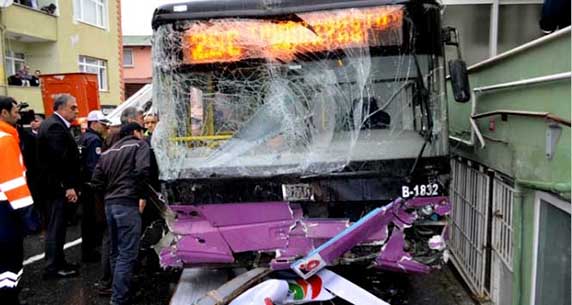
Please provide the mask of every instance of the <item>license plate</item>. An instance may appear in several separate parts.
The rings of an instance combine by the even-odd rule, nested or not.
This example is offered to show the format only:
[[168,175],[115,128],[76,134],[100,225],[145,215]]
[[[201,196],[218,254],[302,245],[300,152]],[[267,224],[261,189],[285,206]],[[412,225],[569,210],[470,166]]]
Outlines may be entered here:
[[402,185],[402,198],[406,199],[410,197],[426,197],[437,196],[441,195],[442,191],[437,183],[428,183],[426,184],[419,184],[408,186],[410,185]]
[[286,201],[313,201],[314,199],[311,186],[308,184],[282,184],[283,199]]

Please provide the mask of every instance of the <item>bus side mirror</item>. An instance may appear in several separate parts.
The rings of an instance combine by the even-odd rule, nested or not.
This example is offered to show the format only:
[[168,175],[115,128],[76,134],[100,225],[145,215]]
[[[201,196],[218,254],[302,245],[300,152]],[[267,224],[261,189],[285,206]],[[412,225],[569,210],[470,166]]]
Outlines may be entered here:
[[449,60],[448,64],[451,82],[454,98],[458,102],[464,103],[469,101],[471,97],[471,92],[466,64],[462,59]]
[[442,30],[442,34],[444,45],[456,47],[457,53],[457,59],[449,60],[448,65],[451,83],[455,100],[458,102],[464,103],[469,101],[471,97],[471,92],[466,64],[462,59],[458,33],[456,29],[452,27],[446,27]]

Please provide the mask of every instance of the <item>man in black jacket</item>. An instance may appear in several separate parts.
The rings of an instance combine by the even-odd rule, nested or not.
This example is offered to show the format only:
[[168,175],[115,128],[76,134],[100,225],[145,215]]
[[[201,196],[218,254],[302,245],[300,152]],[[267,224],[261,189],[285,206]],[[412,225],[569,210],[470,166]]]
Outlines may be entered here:
[[113,276],[111,304],[126,304],[129,299],[128,295],[131,282],[133,269],[137,260],[141,230],[141,216],[144,206],[140,204],[140,199],[147,197],[145,190],[149,179],[150,161],[150,147],[143,139],[143,129],[138,123],[129,123],[122,127],[120,133],[121,139],[109,149],[103,152],[93,174],[92,185],[95,190],[104,194],[106,216],[111,240],[111,268]]
[[20,139],[24,163],[26,167],[26,179],[34,200],[35,210],[42,216],[42,227],[45,222],[44,220],[45,216],[45,206],[40,197],[39,187],[42,183],[39,176],[39,172],[37,156],[37,143],[39,127],[44,120],[42,116],[35,114],[34,116],[34,120],[30,122],[31,130],[24,130],[20,135]]
[[69,277],[78,275],[76,266],[65,261],[64,248],[66,230],[65,207],[67,203],[76,203],[78,199],[77,193],[80,167],[78,146],[70,131],[71,123],[78,115],[78,106],[75,98],[68,94],[59,94],[54,99],[54,114],[41,124],[38,136],[38,162],[42,184],[41,189],[41,195],[46,205],[46,236],[45,241],[46,267],[44,275],[44,279]]

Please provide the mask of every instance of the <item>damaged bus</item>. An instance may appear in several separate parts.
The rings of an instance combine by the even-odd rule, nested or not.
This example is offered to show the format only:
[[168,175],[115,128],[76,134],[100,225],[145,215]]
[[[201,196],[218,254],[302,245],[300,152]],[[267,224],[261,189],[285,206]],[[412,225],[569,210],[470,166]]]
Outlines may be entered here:
[[[451,204],[448,198],[449,168],[444,46],[454,42],[453,32],[441,29],[441,4],[431,0],[261,0],[197,1],[160,6],[153,16],[153,101],[161,119],[151,140],[160,170],[161,196],[171,213],[167,218],[169,232],[161,242],[160,260],[164,266],[266,266],[274,270],[292,269],[305,280],[329,264],[356,264],[401,272],[424,273],[440,267],[447,258],[447,227]],[[466,100],[462,86],[453,92],[458,100]],[[465,68],[461,62],[455,62],[451,67]]]

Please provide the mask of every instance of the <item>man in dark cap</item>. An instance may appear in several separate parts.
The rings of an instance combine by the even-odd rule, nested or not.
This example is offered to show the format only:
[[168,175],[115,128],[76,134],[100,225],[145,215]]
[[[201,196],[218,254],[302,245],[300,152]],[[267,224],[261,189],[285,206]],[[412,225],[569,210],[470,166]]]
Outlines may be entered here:
[[111,252],[112,292],[111,304],[126,304],[129,300],[129,290],[132,278],[132,272],[137,260],[141,230],[141,214],[144,207],[140,205],[140,199],[147,197],[145,190],[149,179],[150,161],[150,147],[144,139],[143,128],[137,123],[129,123],[121,127],[120,134],[120,140],[102,154],[93,174],[92,185],[95,190],[104,194],[106,216],[111,240]]

